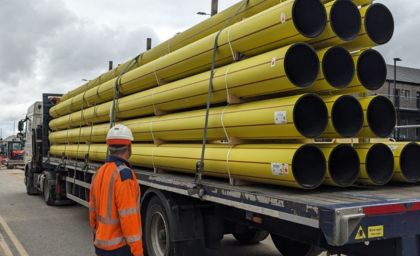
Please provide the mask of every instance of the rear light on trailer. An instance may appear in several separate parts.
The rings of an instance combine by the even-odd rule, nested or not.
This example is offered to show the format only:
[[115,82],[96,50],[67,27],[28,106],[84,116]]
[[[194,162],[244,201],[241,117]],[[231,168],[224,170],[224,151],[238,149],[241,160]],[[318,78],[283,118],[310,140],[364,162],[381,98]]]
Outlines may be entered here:
[[364,206],[363,211],[367,216],[372,215],[377,215],[396,214],[409,212],[420,211],[420,202],[414,202],[412,203],[397,204],[387,205],[373,206],[365,207]]

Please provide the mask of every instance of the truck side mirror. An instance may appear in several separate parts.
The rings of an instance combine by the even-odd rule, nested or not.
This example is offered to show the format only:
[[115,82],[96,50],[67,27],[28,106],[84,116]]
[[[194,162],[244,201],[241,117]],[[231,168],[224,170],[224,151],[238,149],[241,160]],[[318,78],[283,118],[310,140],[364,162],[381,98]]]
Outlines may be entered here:
[[24,129],[24,123],[25,121],[24,120],[20,120],[18,123],[18,128],[19,132],[22,132]]

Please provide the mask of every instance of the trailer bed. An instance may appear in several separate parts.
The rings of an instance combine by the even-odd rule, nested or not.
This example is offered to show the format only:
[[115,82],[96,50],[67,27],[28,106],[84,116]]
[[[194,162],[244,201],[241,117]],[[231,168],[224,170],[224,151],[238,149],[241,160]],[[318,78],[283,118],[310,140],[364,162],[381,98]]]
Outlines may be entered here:
[[[161,172],[157,173],[152,170],[135,169],[139,184],[145,186],[196,198],[201,200],[239,209],[246,211],[250,218],[257,216],[267,217],[293,223],[310,228],[320,230],[330,246],[341,246],[357,243],[390,239],[404,237],[404,247],[409,251],[419,251],[420,217],[420,184],[409,185],[405,184],[392,184],[387,186],[377,187],[356,186],[347,189],[328,187],[323,187],[311,191],[259,184],[247,183],[236,186],[230,185],[227,179],[204,177],[201,184],[197,185],[194,175],[170,172]],[[45,163],[54,166],[65,166],[71,174],[66,178],[67,183],[85,188],[84,194],[89,188],[89,175],[93,174],[100,164],[80,161],[64,160],[57,158],[45,158]],[[67,191],[67,197],[86,206],[87,202],[78,190],[80,194],[73,194],[72,191]],[[402,255],[419,255],[410,253]]]

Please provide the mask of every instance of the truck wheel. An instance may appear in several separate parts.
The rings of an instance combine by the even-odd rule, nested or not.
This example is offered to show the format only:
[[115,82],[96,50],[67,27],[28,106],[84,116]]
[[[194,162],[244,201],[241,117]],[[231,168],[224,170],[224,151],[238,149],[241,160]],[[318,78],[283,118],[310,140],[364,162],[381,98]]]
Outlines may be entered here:
[[269,233],[265,231],[249,229],[250,230],[248,230],[244,232],[235,232],[232,234],[237,241],[243,244],[255,244],[265,240],[268,237]]
[[289,239],[279,236],[272,234],[271,233],[271,237],[274,244],[277,249],[284,256],[315,256],[320,254],[321,250],[318,249],[311,245],[302,243],[300,242]]
[[26,191],[28,195],[35,195],[39,194],[38,190],[33,186],[33,177],[29,174],[28,170],[25,171],[25,175],[24,182],[26,187]]
[[44,179],[43,186],[43,194],[44,200],[47,205],[54,206],[54,201],[53,194],[51,192],[51,186],[49,186],[48,181],[47,179]]
[[149,256],[166,256],[170,255],[171,248],[170,237],[170,229],[168,217],[165,208],[158,197],[153,197],[150,201],[147,207],[145,226],[145,231],[146,235],[145,239],[145,243],[147,250]]

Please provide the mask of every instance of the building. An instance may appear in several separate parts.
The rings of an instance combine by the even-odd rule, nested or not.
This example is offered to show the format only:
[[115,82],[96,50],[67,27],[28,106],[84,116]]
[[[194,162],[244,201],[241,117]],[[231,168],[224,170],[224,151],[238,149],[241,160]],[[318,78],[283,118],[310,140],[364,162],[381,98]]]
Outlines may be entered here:
[[[398,126],[416,125],[420,125],[420,69],[397,66],[396,79],[396,91],[394,91],[394,65],[387,65],[387,78],[385,84],[381,89],[374,92],[374,94],[387,96],[393,101],[397,111],[397,122]],[[395,136],[397,140],[420,140],[420,128],[401,128],[396,130]]]

